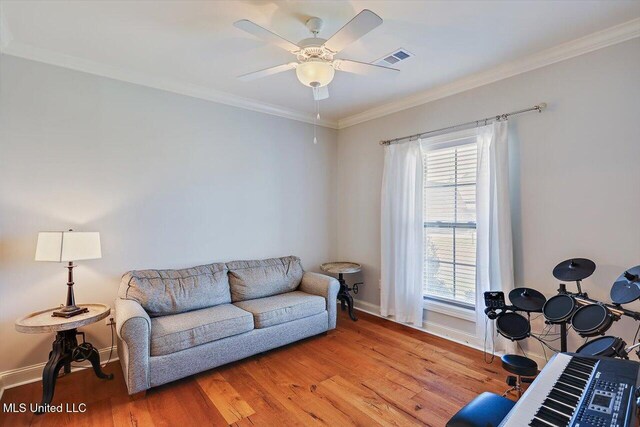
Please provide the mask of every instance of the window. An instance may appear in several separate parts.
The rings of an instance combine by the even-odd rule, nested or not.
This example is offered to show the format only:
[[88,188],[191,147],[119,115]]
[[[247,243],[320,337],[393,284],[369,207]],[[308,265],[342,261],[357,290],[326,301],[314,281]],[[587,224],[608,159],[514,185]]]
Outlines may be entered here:
[[424,259],[425,263],[423,285],[426,298],[475,309],[476,293],[476,188],[477,146],[475,136],[467,136],[462,138],[450,139],[439,142],[423,142],[424,153],[423,158],[425,174],[423,190],[424,194]]

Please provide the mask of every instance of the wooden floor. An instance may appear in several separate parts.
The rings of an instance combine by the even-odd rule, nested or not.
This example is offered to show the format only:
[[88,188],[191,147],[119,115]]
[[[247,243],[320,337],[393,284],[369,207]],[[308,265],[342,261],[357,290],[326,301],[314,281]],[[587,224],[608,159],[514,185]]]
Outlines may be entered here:
[[[483,391],[501,392],[506,389],[505,374],[500,367],[499,359],[491,365],[485,363],[481,352],[358,311],[360,319],[352,323],[344,313],[339,313],[338,328],[334,331],[150,390],[143,399],[131,400],[127,394],[119,362],[111,363],[104,371],[114,373],[116,377],[113,381],[98,380],[89,369],[59,378],[53,403],[87,403],[87,412],[79,414],[51,413],[41,415],[0,413],[0,426],[40,425],[107,426],[234,426],[357,425],[366,426],[389,425],[403,426],[416,425],[442,426],[462,406]],[[41,382],[6,390],[1,402],[38,403],[41,396]]]

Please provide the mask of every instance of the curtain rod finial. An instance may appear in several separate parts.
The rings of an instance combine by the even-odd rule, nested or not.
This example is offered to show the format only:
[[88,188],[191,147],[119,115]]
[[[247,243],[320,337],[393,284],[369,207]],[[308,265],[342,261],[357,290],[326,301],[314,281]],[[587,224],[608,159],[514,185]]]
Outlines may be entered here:
[[540,112],[545,109],[547,108],[547,103],[543,102],[537,105],[538,109],[539,113]]

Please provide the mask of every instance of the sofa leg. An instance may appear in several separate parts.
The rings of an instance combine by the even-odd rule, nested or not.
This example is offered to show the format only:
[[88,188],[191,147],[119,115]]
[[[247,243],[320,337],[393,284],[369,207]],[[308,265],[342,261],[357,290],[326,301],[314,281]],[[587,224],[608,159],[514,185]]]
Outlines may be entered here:
[[146,396],[146,390],[136,393],[133,394],[129,396],[130,400],[133,401],[144,399]]

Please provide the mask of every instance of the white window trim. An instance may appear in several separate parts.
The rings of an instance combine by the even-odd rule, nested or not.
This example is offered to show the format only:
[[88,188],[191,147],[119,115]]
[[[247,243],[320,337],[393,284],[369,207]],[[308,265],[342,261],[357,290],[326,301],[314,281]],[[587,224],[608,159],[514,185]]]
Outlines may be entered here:
[[[478,308],[479,301],[477,301],[474,308],[467,308],[451,303],[430,299],[425,296],[423,306],[425,310],[434,312],[476,323],[476,312]],[[475,128],[466,129],[435,136],[430,138],[424,139],[421,142],[423,150],[428,151],[432,149],[438,149],[458,145],[460,140],[477,136],[477,129]]]
[[472,128],[470,129],[466,129],[432,137],[421,140],[422,148],[425,150],[445,148],[449,146],[459,145],[459,140],[465,139],[477,136],[477,128]]
[[476,323],[476,308],[466,308],[452,303],[442,302],[427,298],[424,298],[423,308],[428,311],[434,312]]

